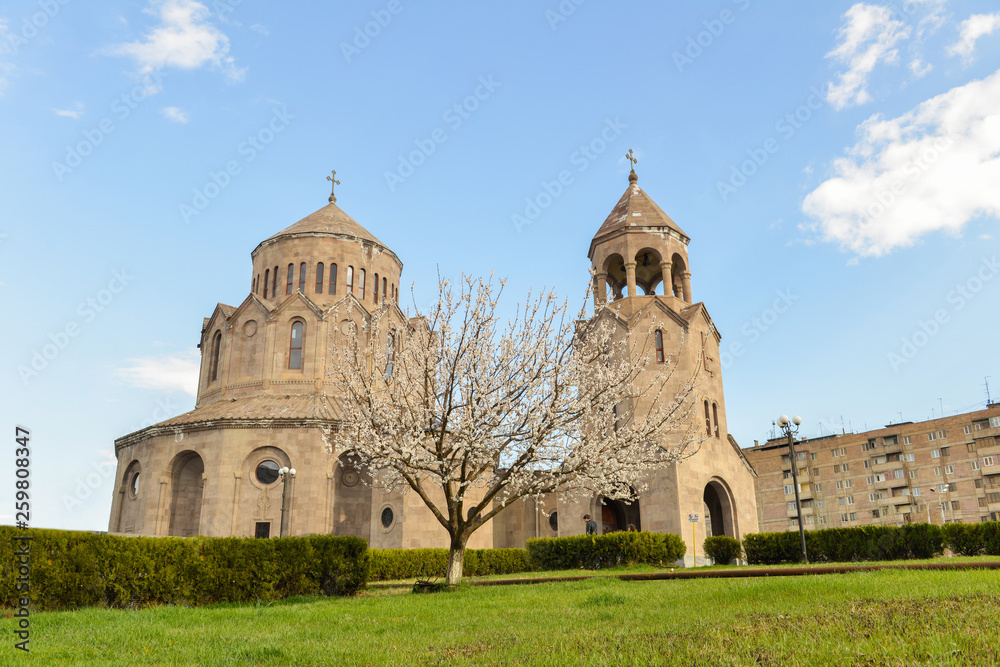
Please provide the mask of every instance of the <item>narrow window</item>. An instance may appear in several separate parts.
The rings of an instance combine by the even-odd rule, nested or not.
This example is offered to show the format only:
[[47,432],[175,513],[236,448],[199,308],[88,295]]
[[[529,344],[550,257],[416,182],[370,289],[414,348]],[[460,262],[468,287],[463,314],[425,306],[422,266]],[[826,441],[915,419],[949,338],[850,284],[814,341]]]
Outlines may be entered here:
[[718,421],[718,413],[717,404],[713,402],[712,407],[714,426],[714,434],[716,438],[720,438],[720,433]]
[[394,334],[390,332],[387,337],[387,341],[386,345],[387,349],[387,358],[385,374],[387,378],[392,377],[395,355],[395,339]]
[[387,280],[384,276],[382,279],[382,289],[383,299],[387,298],[388,294],[386,289],[387,285]]
[[337,263],[331,263],[330,267],[329,288],[329,294],[334,295],[336,294],[337,284]]
[[349,266],[347,270],[347,291],[352,294],[354,290],[354,270],[353,266]]
[[264,299],[268,298],[268,290],[270,278],[270,269],[265,269],[264,286]]
[[374,277],[374,286],[373,303],[377,305],[379,300],[379,275],[376,273]]
[[659,364],[664,362],[664,353],[662,331],[658,329],[655,333],[656,360]]
[[291,328],[291,334],[289,360],[288,369],[302,369],[302,350],[303,344],[304,326],[302,322],[294,322]]
[[258,280],[259,280],[259,275],[255,275],[252,281],[252,293],[256,293]]
[[219,363],[221,344],[221,332],[217,332],[213,338],[212,352],[209,378],[210,376],[210,382],[215,382],[218,378]]
[[317,266],[316,291],[317,294],[322,294],[323,290],[324,280],[324,265],[321,261]]
[[287,276],[286,295],[292,293],[293,284],[294,276],[294,264],[289,263],[287,271]]
[[306,279],[306,263],[304,262],[300,264],[299,285],[298,290],[304,293],[305,289]]
[[275,266],[273,271],[272,278],[272,298],[276,298],[277,296],[278,275],[279,267]]
[[704,402],[704,409],[706,425],[706,431],[708,435],[712,434],[709,403],[706,399]]
[[365,297],[366,277],[366,272],[363,268],[359,270],[359,298],[363,301]]

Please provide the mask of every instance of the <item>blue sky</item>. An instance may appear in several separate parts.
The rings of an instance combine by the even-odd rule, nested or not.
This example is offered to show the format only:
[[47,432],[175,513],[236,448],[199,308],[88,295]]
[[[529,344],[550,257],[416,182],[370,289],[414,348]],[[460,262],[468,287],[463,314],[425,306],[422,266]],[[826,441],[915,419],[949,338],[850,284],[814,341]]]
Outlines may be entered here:
[[[432,300],[436,272],[506,275],[510,300],[550,287],[579,304],[587,287],[588,243],[627,186],[626,150],[635,149],[640,186],[689,234],[694,299],[705,302],[722,334],[728,428],[744,447],[767,437],[776,414],[800,413],[806,436],[912,420],[972,409],[985,403],[984,376],[992,376],[998,396],[1000,153],[1000,12],[988,1],[932,0],[872,4],[733,1],[599,3],[594,0],[435,4],[410,0],[365,2],[113,1],[38,0],[0,3],[0,295],[5,315],[0,391],[12,462],[14,425],[32,429],[33,525],[106,530],[112,490],[113,439],[193,407],[200,326],[218,302],[238,305],[250,291],[250,252],[258,242],[326,204],[329,170],[338,170],[338,204],[399,254],[419,305]],[[13,506],[13,477],[0,486],[0,504]]]

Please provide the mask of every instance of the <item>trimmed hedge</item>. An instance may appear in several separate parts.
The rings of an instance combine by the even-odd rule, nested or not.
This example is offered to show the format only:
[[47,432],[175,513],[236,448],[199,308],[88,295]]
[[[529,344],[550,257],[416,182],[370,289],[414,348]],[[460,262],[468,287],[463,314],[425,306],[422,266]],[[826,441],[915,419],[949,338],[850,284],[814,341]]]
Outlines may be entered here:
[[322,535],[264,540],[248,538],[215,538],[135,537],[74,531],[31,529],[27,531],[0,525],[0,607],[13,608],[18,602],[15,536],[31,535],[31,599],[37,610],[71,609],[90,606],[129,607],[157,604],[203,605],[224,602],[243,602],[275,599],[304,594],[351,595],[366,585],[371,564],[366,542],[360,538]]
[[943,526],[945,540],[949,547],[954,553],[965,556],[988,555],[1000,555],[1000,522],[966,523],[951,523]]
[[[369,551],[371,558],[370,581],[378,581],[419,578],[443,577],[446,573],[449,549],[373,549]],[[478,576],[524,572],[531,570],[527,550],[516,549],[466,549],[462,570],[465,576]]]
[[536,538],[527,540],[527,550],[532,565],[544,570],[575,569],[580,568],[593,569],[621,565],[628,565],[641,563],[659,565],[673,564],[685,554],[686,546],[678,535],[641,532],[619,532],[598,536],[574,536],[554,538]]
[[727,565],[740,556],[742,552],[742,546],[738,539],[723,535],[718,536],[711,536],[705,539],[703,543],[703,549],[708,556],[712,557],[716,564],[721,565]]
[[[806,531],[806,545],[810,562],[848,562],[917,559],[931,558],[943,553],[944,533],[939,526],[928,524],[906,524],[902,526],[866,526]],[[801,561],[800,537],[796,530],[778,533],[761,533],[747,535],[743,541],[743,548],[749,564],[762,564],[795,563]]]

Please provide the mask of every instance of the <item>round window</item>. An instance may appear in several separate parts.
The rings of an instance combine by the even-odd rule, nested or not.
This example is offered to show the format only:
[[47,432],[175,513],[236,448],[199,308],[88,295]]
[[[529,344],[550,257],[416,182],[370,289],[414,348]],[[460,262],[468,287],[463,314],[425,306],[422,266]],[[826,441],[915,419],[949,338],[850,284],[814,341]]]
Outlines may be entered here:
[[358,484],[360,477],[359,473],[354,469],[345,469],[342,474],[342,482],[345,486],[352,487]]
[[257,324],[255,320],[250,320],[245,323],[243,328],[244,334],[248,337],[252,337],[257,331]]
[[130,489],[132,498],[137,497],[139,489],[140,472],[136,472],[132,477],[131,482],[131,487]]
[[382,510],[380,519],[383,527],[387,529],[391,527],[394,519],[394,513],[391,507],[386,507]]
[[554,532],[558,533],[558,514],[555,510],[549,514],[549,523],[550,529]]
[[279,467],[277,463],[271,460],[265,460],[258,465],[256,469],[255,474],[257,481],[264,485],[270,485],[277,481],[279,477]]

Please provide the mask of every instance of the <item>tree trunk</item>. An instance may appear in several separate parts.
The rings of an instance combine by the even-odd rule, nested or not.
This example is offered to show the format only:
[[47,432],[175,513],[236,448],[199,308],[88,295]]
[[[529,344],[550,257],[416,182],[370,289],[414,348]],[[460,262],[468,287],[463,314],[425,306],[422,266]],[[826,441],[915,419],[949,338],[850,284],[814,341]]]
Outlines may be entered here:
[[463,576],[464,556],[468,537],[464,538],[459,537],[453,539],[451,544],[445,582],[448,587],[453,587],[459,584]]

